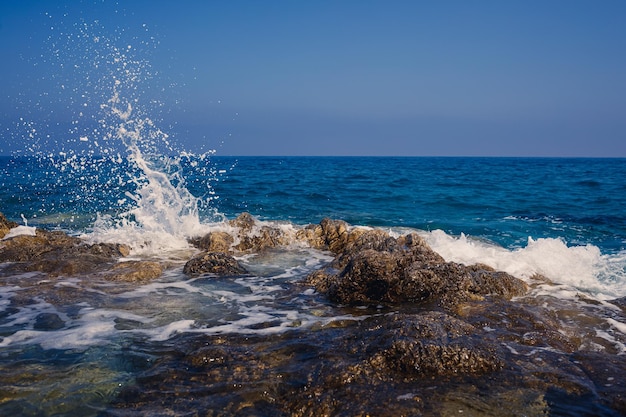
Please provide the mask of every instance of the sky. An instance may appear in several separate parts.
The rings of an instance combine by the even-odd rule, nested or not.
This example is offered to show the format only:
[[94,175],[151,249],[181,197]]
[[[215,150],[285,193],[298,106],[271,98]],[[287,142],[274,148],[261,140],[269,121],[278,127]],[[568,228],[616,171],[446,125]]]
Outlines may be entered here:
[[329,155],[626,157],[626,2],[621,0],[427,1],[295,1],[208,1],[13,0],[0,3],[0,155],[27,149],[35,141],[43,148],[66,147],[85,138],[112,95],[113,84],[101,81],[113,72],[97,56],[105,39],[142,70],[136,86],[125,85],[128,97],[182,149],[193,153],[214,149],[218,155]]

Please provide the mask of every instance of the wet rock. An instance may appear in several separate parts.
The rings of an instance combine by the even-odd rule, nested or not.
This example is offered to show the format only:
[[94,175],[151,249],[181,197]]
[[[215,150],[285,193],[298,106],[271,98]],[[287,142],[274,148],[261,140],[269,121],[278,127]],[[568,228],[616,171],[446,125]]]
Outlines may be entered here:
[[208,273],[223,276],[231,276],[242,275],[247,273],[246,269],[233,257],[227,254],[220,252],[205,252],[196,256],[186,263],[183,269],[183,272],[188,275],[196,275]]
[[572,359],[583,369],[585,373],[593,383],[594,390],[602,397],[605,405],[617,411],[622,415],[626,415],[626,359],[625,355],[612,355],[599,352],[577,352]]
[[205,236],[192,242],[197,247],[209,252],[223,252],[227,253],[238,252],[248,253],[253,252],[260,252],[272,248],[289,245],[293,242],[293,237],[282,228],[278,226],[263,224],[254,219],[249,213],[244,212],[234,219],[228,222],[228,225],[234,229],[234,235],[224,232],[212,232]]
[[41,330],[45,331],[56,330],[62,329],[65,325],[65,323],[57,314],[53,313],[39,313],[35,319],[35,322],[33,326],[34,330]]
[[530,416],[539,417],[543,416],[547,417],[551,415],[549,404],[545,397],[544,392],[540,390],[516,388],[502,390],[495,387],[486,396],[474,386],[464,386],[463,389],[453,390],[445,394],[438,408],[441,416],[485,417],[490,416],[525,417]]
[[232,246],[234,242],[233,236],[226,232],[222,231],[214,231],[216,232],[211,232],[200,238],[192,240],[192,244],[198,248],[204,251],[211,252],[221,252],[228,253],[232,251]]
[[74,275],[98,271],[111,266],[116,259],[128,255],[130,250],[126,245],[100,243],[91,245],[86,244],[79,238],[70,236],[60,231],[47,231],[38,229],[35,236],[22,235],[13,237],[2,242],[0,246],[0,262],[12,262],[7,271],[40,271],[54,276],[61,275]]
[[326,294],[332,302],[349,305],[382,303],[395,304],[409,302],[426,302],[435,301],[444,306],[449,307],[468,300],[479,299],[483,296],[493,295],[507,299],[525,294],[528,288],[524,282],[506,273],[496,271],[485,265],[466,266],[450,262],[446,262],[437,254],[416,234],[410,234],[397,239],[380,230],[360,232],[354,239],[346,238],[343,252],[339,253],[328,268],[310,274],[305,282],[315,287],[317,291]]
[[349,225],[345,221],[339,220],[332,220],[328,218],[324,218],[318,225],[310,225],[299,231],[296,235],[298,239],[306,242],[313,248],[324,250],[329,250],[334,253],[340,253],[347,243],[351,233]]
[[528,290],[526,283],[504,272],[498,271],[484,264],[475,264],[467,267],[472,279],[471,291],[476,294],[489,295],[496,295],[506,299],[510,299],[516,296],[524,295]]
[[133,282],[148,282],[160,277],[163,272],[163,267],[159,262],[149,261],[125,261],[115,265],[105,274],[105,278],[110,281]]
[[262,226],[257,230],[250,234],[240,233],[239,238],[239,243],[233,247],[240,252],[257,252],[281,246],[285,246],[291,243],[291,239],[279,228],[267,226]]
[[249,232],[254,226],[256,222],[252,215],[250,213],[244,212],[234,219],[228,222],[233,227],[239,228],[243,231]]
[[362,364],[350,370],[356,374],[363,373],[370,374],[372,369],[380,380],[399,379],[408,381],[430,375],[441,375],[478,374],[500,370],[505,362],[498,354],[498,348],[483,342],[475,336],[480,332],[470,324],[440,312],[429,312],[412,316],[397,315],[386,328],[368,342],[370,351],[373,347],[378,350]]
[[0,239],[4,238],[5,235],[9,233],[10,229],[11,229],[18,226],[18,224],[14,222],[8,220],[4,215],[5,214],[0,213]]

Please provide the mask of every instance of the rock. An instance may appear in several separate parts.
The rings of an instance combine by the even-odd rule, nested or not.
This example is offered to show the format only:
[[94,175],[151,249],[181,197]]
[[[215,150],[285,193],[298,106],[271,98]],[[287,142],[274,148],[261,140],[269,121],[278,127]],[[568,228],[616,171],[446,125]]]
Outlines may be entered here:
[[5,235],[9,233],[10,229],[11,229],[18,226],[18,224],[14,222],[8,220],[4,215],[5,214],[0,213],[0,239],[4,238]]
[[13,237],[2,242],[0,246],[0,262],[13,262],[8,271],[38,271],[47,273],[54,276],[61,275],[75,275],[99,271],[112,265],[117,258],[125,256],[129,254],[130,249],[126,245],[100,243],[91,245],[85,244],[82,240],[59,231],[52,232],[38,229],[35,236],[22,235]]
[[109,272],[105,274],[105,279],[112,281],[135,282],[148,282],[160,277],[163,272],[163,268],[160,263],[152,261],[126,261],[115,264]]
[[222,231],[214,231],[216,232],[211,232],[202,237],[198,239],[192,240],[192,244],[198,248],[204,251],[213,252],[221,252],[228,253],[232,251],[232,246],[234,242],[234,238],[229,233]]
[[393,304],[409,302],[436,302],[445,307],[450,307],[465,301],[491,295],[509,299],[526,293],[527,287],[524,282],[506,273],[496,271],[484,265],[465,266],[457,263],[447,262],[435,252],[416,234],[410,234],[396,239],[381,230],[360,231],[353,239],[347,235],[343,240],[343,251],[339,253],[327,268],[310,274],[305,281],[319,292],[326,294],[332,302],[349,305],[382,303]]
[[233,257],[227,254],[219,252],[205,252],[196,256],[186,263],[183,269],[183,272],[188,275],[196,275],[208,273],[223,276],[231,276],[242,275],[247,273],[246,269]]
[[398,315],[392,320],[392,324],[378,335],[378,339],[370,342],[370,346],[378,346],[378,350],[360,367],[373,367],[379,379],[386,380],[392,379],[411,380],[430,375],[441,375],[478,374],[502,369],[504,361],[497,354],[497,348],[484,343],[477,337],[478,330],[469,324],[444,313],[431,311],[422,314],[414,315]]
[[622,310],[622,311],[626,312],[626,297],[622,297],[620,298],[608,301],[609,302],[621,308]]
[[346,222],[339,220],[332,220],[325,217],[318,225],[310,225],[303,229],[297,233],[297,238],[306,242],[312,247],[317,249],[328,250],[335,253],[340,253],[347,242],[349,234],[349,226]]
[[50,331],[62,329],[65,325],[65,322],[55,313],[41,313],[36,316],[34,325],[33,326],[34,330]]
[[276,247],[288,245],[291,241],[291,239],[283,233],[283,231],[276,227],[262,226],[254,233],[240,233],[239,238],[240,242],[233,247],[240,252],[257,252]]
[[255,224],[255,220],[250,213],[245,212],[242,213],[236,218],[228,222],[233,227],[239,228],[243,231],[248,232],[252,229]]

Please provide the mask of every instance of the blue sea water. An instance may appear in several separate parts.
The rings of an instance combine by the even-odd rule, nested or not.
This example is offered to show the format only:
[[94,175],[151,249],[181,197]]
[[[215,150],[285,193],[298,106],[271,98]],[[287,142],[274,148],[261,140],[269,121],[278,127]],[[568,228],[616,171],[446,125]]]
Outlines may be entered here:
[[[200,221],[211,222],[218,212],[231,219],[245,210],[263,220],[292,222],[296,224],[318,223],[324,216],[344,220],[354,225],[415,228],[428,231],[440,229],[451,235],[463,234],[491,241],[509,249],[525,246],[529,238],[559,238],[571,245],[596,245],[603,253],[614,254],[626,250],[626,159],[542,158],[323,157],[204,157],[195,159],[190,156],[180,163],[186,188],[201,200]],[[33,157],[0,157],[0,167],[3,179],[0,194],[3,212],[11,219],[21,221],[22,214],[33,225],[64,228],[74,232],[86,231],[97,213],[120,212],[128,209],[130,202],[125,193],[136,191],[137,185],[132,168],[125,160],[117,163],[95,158],[68,166]]]

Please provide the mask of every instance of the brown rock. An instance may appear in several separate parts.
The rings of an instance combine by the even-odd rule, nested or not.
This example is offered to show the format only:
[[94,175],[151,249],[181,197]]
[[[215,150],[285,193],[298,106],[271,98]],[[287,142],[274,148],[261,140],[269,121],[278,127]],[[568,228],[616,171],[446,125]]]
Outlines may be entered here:
[[229,222],[230,226],[236,227],[244,231],[250,231],[255,224],[255,220],[250,213],[244,212],[234,219]]
[[183,272],[188,275],[196,275],[208,273],[223,276],[233,276],[245,274],[247,273],[246,269],[233,257],[227,254],[219,252],[205,252],[196,256],[186,263],[183,269]]
[[5,235],[9,233],[10,229],[11,229],[18,226],[18,224],[14,222],[7,220],[4,214],[0,213],[0,239],[4,238]]
[[503,272],[496,271],[484,265],[468,267],[455,263],[447,262],[435,252],[416,234],[410,234],[397,239],[380,230],[355,232],[353,237],[346,235],[343,241],[343,249],[326,269],[314,272],[307,277],[306,283],[315,287],[318,292],[325,293],[334,302],[351,305],[359,304],[421,302],[435,301],[448,308],[459,303],[485,295],[494,295],[508,299],[514,296],[523,295],[527,290],[526,283]]
[[152,261],[126,261],[115,264],[109,273],[104,274],[106,279],[112,281],[135,282],[148,282],[160,277],[163,272],[163,268],[160,263]]
[[233,247],[240,252],[257,252],[276,247],[287,245],[290,243],[290,239],[284,235],[283,231],[278,228],[263,226],[255,234],[245,233],[239,233],[240,242]]
[[20,235],[4,241],[0,247],[0,262],[13,262],[8,270],[19,271],[38,271],[47,273],[54,276],[59,275],[74,275],[100,271],[111,265],[118,258],[128,255],[130,249],[124,245],[103,243],[91,245],[87,245],[79,238],[70,236],[60,231],[51,232],[38,229],[35,236]]
[[211,232],[200,238],[192,241],[192,244],[198,248],[210,252],[222,252],[227,253],[232,251],[232,246],[234,242],[234,238],[228,233],[223,231],[214,231],[216,232]]

